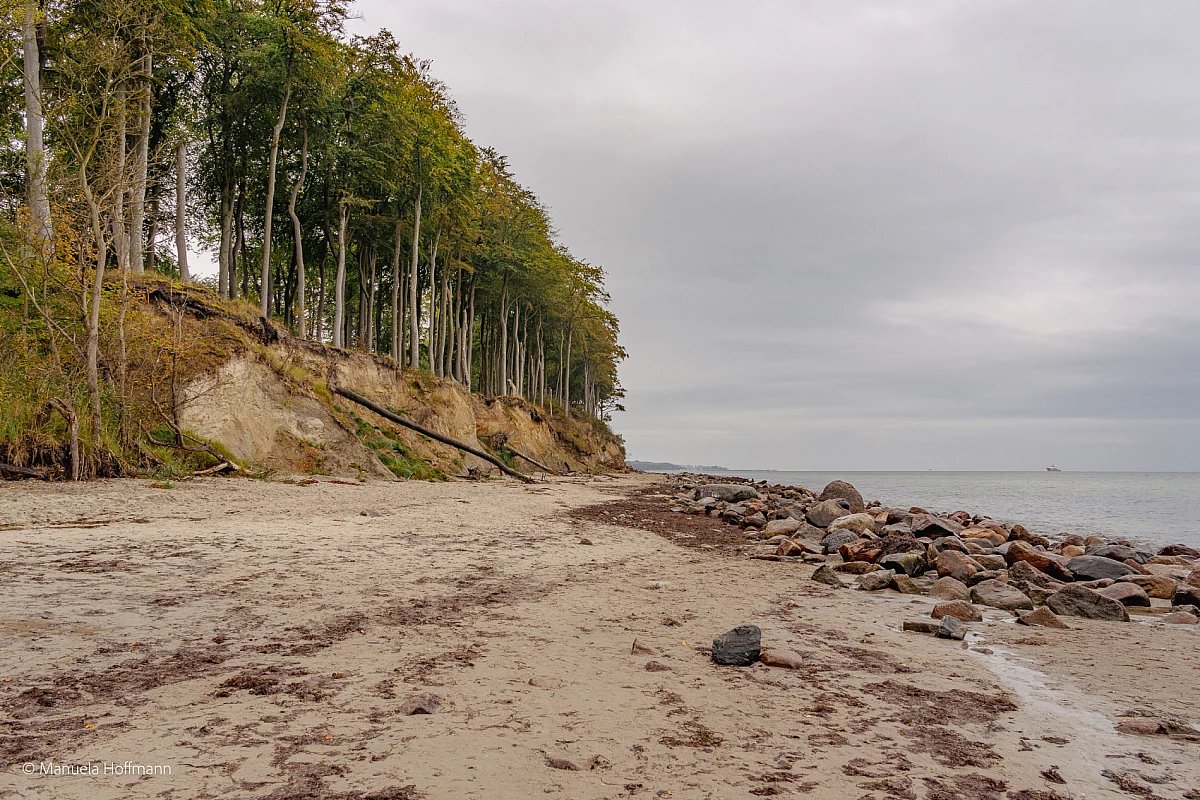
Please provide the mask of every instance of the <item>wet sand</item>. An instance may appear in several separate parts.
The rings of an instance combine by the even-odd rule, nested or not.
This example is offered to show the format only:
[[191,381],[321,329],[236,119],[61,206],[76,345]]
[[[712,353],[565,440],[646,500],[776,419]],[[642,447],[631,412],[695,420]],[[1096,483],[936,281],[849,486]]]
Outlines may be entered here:
[[[650,484],[649,476],[566,479],[530,487],[508,482],[313,484],[210,479],[153,488],[145,481],[109,481],[86,485],[0,484],[0,761],[0,797],[113,798],[271,797],[275,798],[616,797],[1038,798],[1200,797],[1200,742],[1119,734],[1112,725],[1137,715],[1200,721],[1200,630],[1187,628],[1069,620],[1069,631],[1023,629],[996,612],[973,627],[971,646],[899,631],[902,620],[928,614],[929,599],[832,589],[808,580],[813,566],[754,560],[728,546],[699,547],[696,532],[636,529],[637,511],[621,498]],[[799,653],[799,669],[715,667],[704,649],[715,635],[745,621],[761,626],[765,645]],[[41,765],[82,763],[170,767],[170,775],[41,775]],[[436,706],[432,714],[406,715],[414,705]],[[611,503],[611,524],[592,508]],[[635,640],[658,652],[631,654]]]

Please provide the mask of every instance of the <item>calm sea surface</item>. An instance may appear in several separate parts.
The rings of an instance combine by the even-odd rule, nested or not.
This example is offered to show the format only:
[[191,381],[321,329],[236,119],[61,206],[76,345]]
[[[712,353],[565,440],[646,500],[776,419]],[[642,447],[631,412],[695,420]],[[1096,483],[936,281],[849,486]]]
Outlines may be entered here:
[[858,489],[866,501],[877,500],[887,506],[902,507],[919,506],[932,511],[949,512],[961,509],[990,516],[1000,521],[1020,523],[1033,532],[1043,534],[1074,533],[1128,539],[1156,545],[1183,543],[1200,549],[1200,473],[1030,472],[782,472],[749,470],[726,473],[771,483],[802,486],[819,492],[831,479],[847,480]]

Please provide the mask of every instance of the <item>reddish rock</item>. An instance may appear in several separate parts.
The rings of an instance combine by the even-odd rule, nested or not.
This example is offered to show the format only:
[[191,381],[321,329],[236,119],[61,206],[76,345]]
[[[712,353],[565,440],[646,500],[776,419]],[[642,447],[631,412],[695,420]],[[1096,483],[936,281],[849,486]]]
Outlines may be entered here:
[[1035,546],[1046,548],[1050,547],[1050,542],[1046,538],[1031,533],[1021,525],[1017,524],[1012,526],[1009,538],[1013,540],[1023,541]]
[[879,546],[877,541],[863,538],[840,546],[837,550],[845,562],[856,561],[873,562],[881,556],[882,550]]
[[968,556],[955,550],[946,549],[937,555],[936,568],[939,576],[950,576],[961,582],[965,583],[980,569]]
[[950,576],[945,576],[938,579],[929,590],[929,596],[933,598],[950,601],[957,600],[968,600],[970,596],[970,590],[966,584]]
[[974,603],[1012,611],[1019,609],[1033,609],[1033,604],[1030,598],[1017,589],[993,578],[974,585],[971,590],[971,598]]
[[802,656],[794,651],[783,649],[768,649],[761,651],[759,659],[762,663],[768,666],[791,669],[799,669],[805,667],[805,662]]
[[1124,575],[1118,582],[1127,582],[1140,586],[1150,598],[1171,599],[1177,587],[1177,581],[1167,577],[1152,575],[1140,575]]
[[1031,612],[1019,616],[1018,623],[1029,626],[1033,626],[1062,629],[1068,628],[1049,608],[1043,606]]
[[661,652],[657,648],[641,643],[639,640],[635,639],[631,648],[631,654],[636,655],[643,655],[660,656]]
[[1200,624],[1200,619],[1188,612],[1182,611],[1176,611],[1168,614],[1163,617],[1161,621],[1168,624],[1174,624],[1193,625]]
[[908,620],[903,622],[902,626],[902,630],[908,632],[914,632],[930,634],[936,634],[940,627],[940,622],[932,620]]
[[832,568],[838,572],[849,574],[861,575],[871,571],[875,571],[881,569],[878,565],[870,562],[858,561],[851,561],[836,565]]
[[1024,561],[1039,571],[1061,581],[1073,581],[1073,576],[1070,570],[1057,562],[1044,552],[1036,550],[1032,545],[1021,539],[1010,543],[1004,557],[1009,566],[1019,561]]
[[963,530],[963,526],[949,520],[939,518],[927,513],[915,514],[909,526],[914,534],[935,538],[948,535],[956,535]]
[[931,612],[932,619],[940,619],[947,615],[956,617],[964,622],[982,621],[983,617],[979,609],[968,603],[961,601],[953,601],[936,605]]
[[1062,555],[1067,558],[1073,558],[1085,555],[1087,551],[1082,546],[1076,545],[1064,545],[1061,550]]
[[1126,607],[1136,606],[1141,607],[1151,607],[1151,601],[1146,591],[1135,584],[1127,582],[1117,582],[1109,586],[1096,590],[1099,594],[1119,602]]
[[1175,544],[1166,546],[1159,551],[1158,555],[1163,556],[1184,556],[1195,559],[1200,559],[1200,550],[1180,544]]

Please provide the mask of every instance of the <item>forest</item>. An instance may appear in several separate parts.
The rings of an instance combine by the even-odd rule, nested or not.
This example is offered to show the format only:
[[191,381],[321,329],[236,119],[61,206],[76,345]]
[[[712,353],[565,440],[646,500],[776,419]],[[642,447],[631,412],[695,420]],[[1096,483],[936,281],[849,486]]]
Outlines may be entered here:
[[[0,64],[0,336],[8,341],[0,348],[0,462],[19,463],[42,440],[64,441],[69,426],[93,459],[137,462],[129,453],[146,452],[137,410],[160,401],[161,364],[183,349],[143,319],[138,303],[155,280],[217,296],[313,342],[390,357],[399,370],[421,370],[488,396],[517,395],[548,412],[607,421],[620,406],[618,321],[609,309],[602,268],[572,254],[557,237],[548,208],[516,178],[505,156],[468,138],[463,115],[427,61],[407,51],[390,31],[358,37],[345,32],[351,6],[340,0],[0,0],[5,53]],[[199,277],[188,263],[188,242],[216,254],[217,275]]]

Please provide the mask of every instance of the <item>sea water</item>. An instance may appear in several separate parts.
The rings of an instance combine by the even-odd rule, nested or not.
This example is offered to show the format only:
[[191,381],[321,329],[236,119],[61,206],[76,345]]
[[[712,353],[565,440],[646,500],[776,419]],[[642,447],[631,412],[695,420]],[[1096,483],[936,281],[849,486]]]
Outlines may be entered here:
[[875,499],[886,506],[908,508],[914,505],[935,512],[967,511],[1005,522],[1020,523],[1032,532],[1044,535],[1073,533],[1085,536],[1093,534],[1109,539],[1122,538],[1150,545],[1181,543],[1200,549],[1200,473],[1110,472],[794,472],[741,470],[722,473],[775,484],[798,485],[818,492],[829,482],[838,478],[854,485],[868,502]]

